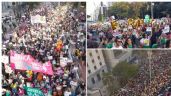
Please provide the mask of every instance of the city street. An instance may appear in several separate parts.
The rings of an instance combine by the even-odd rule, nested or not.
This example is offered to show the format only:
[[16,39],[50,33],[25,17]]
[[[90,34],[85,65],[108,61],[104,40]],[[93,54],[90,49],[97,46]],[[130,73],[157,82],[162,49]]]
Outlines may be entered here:
[[[2,80],[3,96],[60,96],[86,96],[86,57],[85,55],[86,51],[85,46],[86,34],[85,36],[86,28],[86,15],[86,9],[85,2],[22,2],[18,3],[18,2],[13,3],[11,2],[5,2],[1,5],[3,6],[3,21],[2,23],[3,27],[2,44],[3,42],[2,55],[2,70],[3,78]],[[5,10],[11,10],[10,13],[4,11]],[[9,5],[10,7],[6,6]]]

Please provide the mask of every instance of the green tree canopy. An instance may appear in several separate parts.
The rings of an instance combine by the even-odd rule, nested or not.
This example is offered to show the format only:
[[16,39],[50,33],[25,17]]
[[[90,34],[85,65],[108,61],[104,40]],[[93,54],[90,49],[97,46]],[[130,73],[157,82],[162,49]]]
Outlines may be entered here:
[[[147,14],[151,15],[151,2],[116,2],[109,8],[108,12],[110,17],[111,16],[114,15],[118,18],[120,19],[125,18],[138,18],[136,17],[145,18],[143,17]],[[171,15],[171,2],[154,2],[153,10],[154,18],[159,18],[167,16],[168,14]]]
[[129,79],[136,75],[138,72],[138,65],[132,64],[126,63],[128,62],[122,61],[124,62],[121,62],[118,64],[113,68],[112,72],[108,72],[103,74],[103,80],[102,78],[104,85],[106,85],[108,90],[110,94],[116,93],[118,89],[119,89],[125,86]]

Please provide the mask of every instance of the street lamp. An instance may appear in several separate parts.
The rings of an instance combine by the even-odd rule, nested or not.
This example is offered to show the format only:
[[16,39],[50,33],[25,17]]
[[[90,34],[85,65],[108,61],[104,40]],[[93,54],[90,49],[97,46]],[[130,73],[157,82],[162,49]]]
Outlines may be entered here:
[[149,67],[150,77],[150,87],[151,85],[151,79],[152,75],[151,77],[152,72],[150,71],[152,71],[152,67],[151,62],[152,64],[151,59],[152,61],[151,55],[152,57],[152,51],[150,50],[148,51],[149,61],[149,65],[150,69]]
[[103,23],[103,2],[101,2],[101,8],[100,6],[101,12],[101,17]]
[[151,2],[151,16],[153,20],[154,16],[153,17],[154,13],[153,15],[153,9],[154,3]]
[[60,2],[58,2],[58,7],[60,7]]

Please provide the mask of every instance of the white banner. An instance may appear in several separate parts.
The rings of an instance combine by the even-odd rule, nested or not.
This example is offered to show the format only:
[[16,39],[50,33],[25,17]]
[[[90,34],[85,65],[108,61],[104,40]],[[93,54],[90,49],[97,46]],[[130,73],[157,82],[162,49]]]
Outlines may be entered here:
[[32,24],[37,23],[46,23],[46,17],[44,16],[37,15],[35,16],[31,16],[31,22]]

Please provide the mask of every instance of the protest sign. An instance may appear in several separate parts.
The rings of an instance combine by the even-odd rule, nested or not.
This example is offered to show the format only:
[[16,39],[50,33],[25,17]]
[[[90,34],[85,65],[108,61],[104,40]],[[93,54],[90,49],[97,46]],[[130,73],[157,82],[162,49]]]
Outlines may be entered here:
[[152,28],[151,27],[147,27],[146,30],[146,31],[151,32],[152,32]]
[[53,65],[49,62],[51,61],[46,62],[43,64],[42,64],[34,59],[31,55],[18,54],[14,51],[10,51],[10,64],[13,65],[14,69],[25,70],[31,70],[35,72],[40,72],[46,74],[53,75],[52,66]]
[[128,31],[127,28],[124,28],[123,31],[126,32]]
[[5,72],[11,74],[13,71],[10,66],[9,67],[6,63],[4,66],[5,68]]
[[39,22],[42,23],[46,23],[46,17],[44,16],[40,16],[39,18]]
[[62,57],[60,57],[60,66],[63,67],[64,67],[69,63],[73,62],[73,60],[68,58]]
[[77,86],[78,85],[77,82],[73,81],[72,81],[69,83],[73,86]]
[[162,31],[164,32],[162,33],[169,33],[170,32],[170,28],[169,25],[166,25]]
[[36,21],[36,17],[35,16],[31,16],[31,22],[33,25]]
[[129,24],[128,29],[132,29],[134,28],[130,25]]
[[1,59],[2,61],[2,63],[7,64],[9,63],[9,57],[7,55],[3,55]]
[[44,96],[43,92],[39,89],[37,88],[25,87],[26,93],[27,91],[27,96]]
[[67,63],[67,58],[60,58],[60,65],[61,67],[65,67],[66,66],[68,62]]

